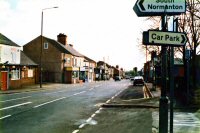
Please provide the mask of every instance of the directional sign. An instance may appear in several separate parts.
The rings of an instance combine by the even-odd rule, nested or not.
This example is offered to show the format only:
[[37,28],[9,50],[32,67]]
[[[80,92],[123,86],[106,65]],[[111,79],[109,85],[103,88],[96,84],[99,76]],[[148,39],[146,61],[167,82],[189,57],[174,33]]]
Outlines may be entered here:
[[186,12],[186,0],[137,0],[137,1],[134,6],[133,9],[135,12],[139,17],[146,16],[159,16],[164,14],[167,15],[178,15]]
[[150,31],[143,32],[143,44],[148,45],[159,45],[176,46],[181,46],[185,45],[187,41],[187,37],[185,33],[177,32],[168,32],[158,31],[148,30]]

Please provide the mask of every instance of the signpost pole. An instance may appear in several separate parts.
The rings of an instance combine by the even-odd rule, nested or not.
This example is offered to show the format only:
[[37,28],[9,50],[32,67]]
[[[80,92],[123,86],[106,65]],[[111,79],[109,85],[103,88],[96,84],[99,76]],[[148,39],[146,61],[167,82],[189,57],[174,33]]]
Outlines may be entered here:
[[[173,59],[174,54],[173,47],[178,46],[183,46],[185,45],[187,41],[187,37],[185,33],[180,33],[172,31],[173,32],[165,32],[167,31],[166,24],[167,21],[166,16],[169,15],[179,15],[186,12],[186,0],[179,0],[167,1],[149,0],[137,0],[136,4],[134,5],[133,9],[137,15],[137,16],[141,17],[150,16],[161,16],[162,22],[161,26],[163,31],[151,30],[143,32],[143,44],[148,45],[157,45],[161,46],[161,53],[162,57],[161,61],[162,63],[161,68],[162,78],[161,76],[162,81],[161,86],[161,95],[159,103],[159,133],[168,133],[168,108],[167,87],[167,79],[168,75],[167,70],[167,46],[171,46],[171,62],[172,64],[170,66],[172,71],[171,74],[173,71]],[[173,131],[173,110],[174,88],[173,90],[174,85],[173,76],[172,76],[170,84],[171,84],[171,93],[171,108],[170,113],[171,115],[170,120],[171,118],[170,133],[174,132]]]
[[[162,53],[162,64],[161,68],[162,72],[162,81],[161,92],[161,96],[159,106],[159,133],[168,133],[168,100],[166,96],[167,94],[167,46],[162,46],[161,55]],[[166,16],[164,15],[160,16],[162,17],[162,30],[165,31],[166,31]]]
[[174,64],[174,47],[170,47],[170,133],[173,133],[173,126],[174,112],[173,106],[174,102],[174,79],[173,72],[174,72],[173,68]]

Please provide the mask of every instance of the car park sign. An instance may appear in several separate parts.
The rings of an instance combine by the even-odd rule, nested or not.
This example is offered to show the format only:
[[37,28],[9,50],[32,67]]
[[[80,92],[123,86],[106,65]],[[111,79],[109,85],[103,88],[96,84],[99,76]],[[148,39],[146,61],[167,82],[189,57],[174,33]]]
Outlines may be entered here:
[[134,6],[133,9],[139,17],[140,16],[159,16],[163,14],[170,15],[178,15],[186,12],[186,0],[137,0],[137,1]]
[[143,44],[148,45],[159,45],[176,46],[183,46],[185,45],[187,41],[187,37],[185,33],[177,32],[166,32],[160,31],[148,30],[150,31],[143,32]]

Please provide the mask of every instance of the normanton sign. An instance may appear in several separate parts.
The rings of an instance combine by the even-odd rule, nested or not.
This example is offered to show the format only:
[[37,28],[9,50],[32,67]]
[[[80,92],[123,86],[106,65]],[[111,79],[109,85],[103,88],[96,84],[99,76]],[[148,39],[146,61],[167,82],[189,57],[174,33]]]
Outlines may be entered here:
[[187,12],[186,11],[186,0],[137,0],[137,1],[133,8],[137,15],[140,16],[159,16],[163,14],[170,15],[176,15]]

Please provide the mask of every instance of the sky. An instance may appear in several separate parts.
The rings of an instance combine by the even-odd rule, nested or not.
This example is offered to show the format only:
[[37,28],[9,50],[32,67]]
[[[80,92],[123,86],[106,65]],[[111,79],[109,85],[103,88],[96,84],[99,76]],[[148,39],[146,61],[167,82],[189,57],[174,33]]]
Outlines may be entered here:
[[113,66],[119,65],[119,67],[125,70],[131,70],[135,67],[142,68],[146,60],[144,52],[141,52],[138,42],[138,38],[142,38],[141,30],[147,30],[149,25],[145,20],[145,18],[137,17],[133,9],[136,0],[0,0],[0,32],[19,45],[22,46],[39,36],[41,33],[41,19],[42,9],[58,6],[58,8],[44,10],[43,35],[49,38],[57,40],[57,36],[59,33],[63,33],[67,35],[69,44],[73,44],[74,48],[81,53],[96,61],[103,61]]

